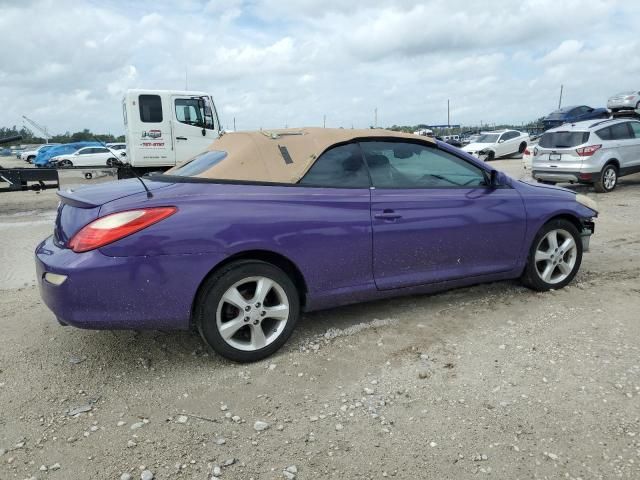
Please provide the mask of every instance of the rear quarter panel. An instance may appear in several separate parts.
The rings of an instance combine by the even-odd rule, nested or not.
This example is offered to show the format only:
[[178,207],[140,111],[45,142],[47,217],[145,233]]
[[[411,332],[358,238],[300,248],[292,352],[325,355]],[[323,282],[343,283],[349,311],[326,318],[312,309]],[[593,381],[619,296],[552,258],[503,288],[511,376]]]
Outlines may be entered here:
[[175,205],[179,210],[176,214],[142,231],[100,249],[103,254],[114,257],[215,253],[223,253],[225,257],[248,251],[260,250],[279,254],[287,258],[297,266],[305,278],[309,291],[338,289],[373,282],[371,260],[372,239],[370,215],[370,193],[368,189],[335,189],[286,186],[244,185],[201,183],[178,183],[157,191],[152,199],[148,199],[142,194],[124,198],[105,204],[102,208],[100,215],[142,206]]

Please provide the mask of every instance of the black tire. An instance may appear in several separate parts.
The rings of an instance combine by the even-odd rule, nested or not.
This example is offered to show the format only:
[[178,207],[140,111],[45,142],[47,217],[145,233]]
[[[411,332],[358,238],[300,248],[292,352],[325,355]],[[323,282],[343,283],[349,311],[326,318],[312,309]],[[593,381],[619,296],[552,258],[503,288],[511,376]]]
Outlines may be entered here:
[[[556,219],[548,222],[542,227],[536,235],[530,247],[527,259],[527,264],[521,277],[521,282],[527,287],[537,291],[545,291],[562,288],[572,281],[580,267],[583,253],[583,248],[580,234],[574,224],[564,219]],[[569,275],[562,281],[555,283],[548,282],[542,279],[538,271],[535,259],[536,251],[544,237],[553,230],[561,230],[569,233],[573,239],[577,250],[575,263]]]
[[639,101],[636,105],[635,110],[636,110],[640,109],[640,103]]
[[[299,293],[290,277],[281,269],[271,264],[256,260],[242,260],[228,264],[205,281],[196,300],[195,317],[195,323],[205,343],[221,356],[233,361],[242,363],[258,361],[272,354],[282,347],[291,335],[300,316],[300,300]],[[218,307],[225,292],[237,283],[245,279],[258,276],[267,278],[275,282],[284,290],[289,304],[289,315],[282,331],[272,342],[257,350],[244,350],[231,346],[221,335],[217,325]],[[243,326],[238,332],[242,334]]]
[[27,162],[29,163],[33,163],[34,159],[35,161],[35,156],[30,156],[27,158]]
[[487,152],[486,161],[491,161],[495,160],[495,152],[491,151]]
[[73,167],[73,163],[69,160],[62,160],[62,161],[58,163],[58,168],[69,168]]
[[118,162],[116,158],[108,158],[106,162],[107,167],[113,167],[117,166]]
[[[618,170],[615,164],[610,163],[605,165],[598,178],[594,183],[594,188],[596,192],[603,193],[608,193],[614,190],[617,185],[618,181]],[[608,180],[612,175],[613,183],[611,184]]]
[[519,154],[523,154],[527,147],[527,143],[526,142],[522,142],[519,146],[518,152]]

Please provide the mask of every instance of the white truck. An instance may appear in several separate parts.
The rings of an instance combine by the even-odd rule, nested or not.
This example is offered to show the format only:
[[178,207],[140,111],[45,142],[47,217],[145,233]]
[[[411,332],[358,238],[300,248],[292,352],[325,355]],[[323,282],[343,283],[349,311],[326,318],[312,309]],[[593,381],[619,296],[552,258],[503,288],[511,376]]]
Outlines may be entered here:
[[126,92],[122,102],[127,150],[127,162],[134,168],[140,171],[158,170],[169,168],[206,150],[215,139],[220,136],[221,127],[213,99],[210,95],[203,92],[187,91],[151,90],[134,89]]
[[[3,168],[0,164],[0,191],[38,190],[80,183],[93,183],[131,177],[153,171],[165,170],[206,150],[216,138],[220,137],[221,127],[213,99],[205,92],[136,89],[127,91],[122,102],[126,144],[126,156],[114,146],[113,151],[121,153],[115,157],[121,160],[106,167],[98,165],[76,166],[69,168]],[[0,139],[0,143],[13,142],[22,138],[17,136],[4,139]]]

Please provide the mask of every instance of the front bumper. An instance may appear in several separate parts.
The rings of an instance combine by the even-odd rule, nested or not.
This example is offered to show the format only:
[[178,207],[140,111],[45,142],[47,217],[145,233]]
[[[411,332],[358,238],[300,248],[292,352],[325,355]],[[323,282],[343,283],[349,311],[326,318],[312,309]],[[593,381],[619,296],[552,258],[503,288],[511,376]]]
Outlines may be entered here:
[[[224,254],[162,255],[147,257],[109,257],[96,250],[79,254],[57,246],[51,236],[38,245],[35,254],[37,278],[42,299],[55,315],[60,323],[91,329],[188,329],[190,325],[192,306],[199,285],[214,266],[224,259]],[[47,272],[68,277],[58,286],[44,279]]]

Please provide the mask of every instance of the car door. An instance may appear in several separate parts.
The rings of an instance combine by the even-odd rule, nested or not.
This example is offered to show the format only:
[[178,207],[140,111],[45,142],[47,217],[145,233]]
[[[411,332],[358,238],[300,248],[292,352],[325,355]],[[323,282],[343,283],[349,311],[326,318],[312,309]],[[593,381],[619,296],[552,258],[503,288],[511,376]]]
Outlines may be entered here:
[[619,154],[618,160],[621,168],[626,168],[633,164],[636,160],[636,141],[630,122],[622,122],[610,126],[611,138],[615,143]]
[[93,161],[94,147],[86,147],[77,151],[72,160],[74,166],[89,166],[93,165]]
[[171,96],[173,109],[172,126],[176,157],[176,163],[179,163],[205,151],[218,136],[218,131],[210,104],[204,97],[180,96]]
[[519,147],[516,145],[517,141],[517,137],[519,136],[518,132],[514,131],[508,131],[503,134],[504,141],[503,146],[503,155],[509,155],[515,153]]
[[496,157],[501,157],[509,153],[509,132],[505,132],[501,134],[501,135],[496,145],[495,149],[496,153]]
[[523,202],[517,191],[509,187],[489,188],[482,168],[466,159],[437,147],[406,141],[362,141],[361,144],[373,183],[371,206],[373,233],[373,271],[377,288],[384,290],[438,282],[472,276],[479,276],[512,270],[518,263],[525,231],[525,212]]
[[633,139],[631,140],[630,157],[627,163],[628,169],[629,167],[631,171],[629,173],[640,171],[640,122],[635,121],[631,121],[629,124],[633,135]]

